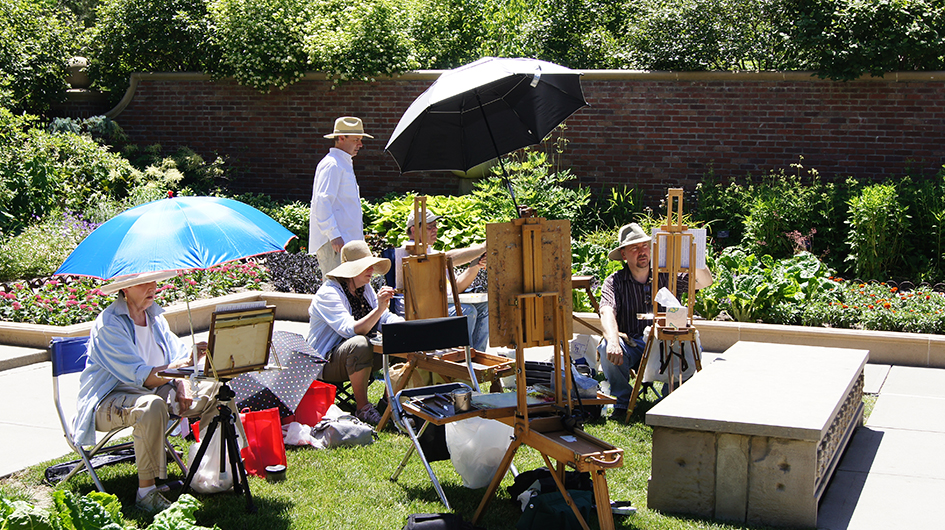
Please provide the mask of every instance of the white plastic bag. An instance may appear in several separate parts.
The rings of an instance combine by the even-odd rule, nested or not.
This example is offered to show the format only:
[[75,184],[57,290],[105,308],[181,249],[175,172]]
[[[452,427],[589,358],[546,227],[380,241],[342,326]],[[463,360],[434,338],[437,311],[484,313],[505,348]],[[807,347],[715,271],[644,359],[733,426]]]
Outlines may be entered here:
[[468,419],[446,424],[446,443],[455,469],[461,476],[465,487],[475,489],[487,486],[492,479],[511,442],[511,437],[514,431],[512,427],[495,420],[473,417]]
[[[671,358],[672,368],[672,373],[675,379],[679,376],[682,363],[679,354],[681,346],[686,360],[686,369],[682,374],[682,380],[686,382],[695,372],[695,362],[691,346],[688,341],[673,342],[672,350],[674,353]],[[644,369],[643,382],[660,382],[669,383],[669,365],[664,372],[660,372],[661,362],[661,356],[660,352],[662,341],[656,340],[650,352],[650,356]],[[698,329],[695,334],[697,348],[701,356],[702,349]],[[644,336],[649,336],[649,327],[644,332]]]
[[[225,473],[220,473],[221,428],[217,428],[214,432],[206,451],[200,461],[199,466],[193,477],[190,487],[195,491],[202,494],[216,493],[226,491],[233,487],[233,471],[228,456],[225,460]],[[191,444],[188,455],[188,470],[194,465],[194,459],[201,444]],[[201,440],[204,440],[205,429],[202,429]]]

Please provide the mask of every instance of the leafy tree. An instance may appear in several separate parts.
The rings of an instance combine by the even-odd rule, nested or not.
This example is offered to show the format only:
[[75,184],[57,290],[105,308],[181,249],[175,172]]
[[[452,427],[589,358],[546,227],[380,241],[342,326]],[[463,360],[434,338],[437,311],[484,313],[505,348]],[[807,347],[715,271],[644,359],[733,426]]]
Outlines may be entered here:
[[485,2],[481,0],[408,0],[406,4],[410,11],[409,33],[418,64],[423,68],[440,69],[448,69],[460,66],[480,58],[479,47],[485,36]]
[[659,0],[644,0],[630,18],[628,44],[632,58],[632,67],[656,70],[747,70],[778,68],[782,60],[778,37],[774,29],[781,15],[775,0],[685,0],[670,3]]
[[305,0],[263,0],[248,2],[241,0],[212,0],[210,11],[213,23],[217,30],[215,37],[221,51],[221,62],[214,68],[217,75],[232,75],[242,84],[263,91],[283,88],[302,78],[307,70],[318,66],[312,64],[304,47],[305,36],[304,29],[314,17],[315,3]]
[[305,27],[304,49],[307,53],[312,64],[341,79],[357,79],[366,81],[378,75],[394,75],[417,67],[407,35],[407,13],[400,4],[386,0],[365,0],[352,4],[343,0],[321,0],[314,18]]
[[88,73],[93,82],[93,87],[108,92],[113,103],[119,101],[129,85],[129,75],[135,72],[214,72],[220,60],[220,51],[212,37],[213,29],[207,8],[207,0],[103,0],[98,12],[99,23],[91,30],[89,42],[89,62]]
[[624,4],[618,1],[570,0],[538,0],[522,29],[526,47],[524,55],[537,57],[573,68],[597,68],[602,69],[626,67],[627,59],[624,45],[619,38],[626,16]]
[[91,28],[96,24],[97,20],[96,12],[98,7],[102,0],[58,0],[58,4],[60,8],[71,13],[75,17],[75,21],[84,28]]
[[17,112],[44,113],[53,104],[64,100],[67,88],[68,60],[72,52],[69,22],[65,14],[57,10],[54,2],[50,0],[6,0],[0,4],[0,104]]
[[784,20],[792,22],[781,27],[781,32],[789,37],[788,46],[792,61],[785,66],[818,71],[819,77],[840,80],[854,79],[864,74],[881,77],[885,72],[912,70],[945,70],[945,4],[940,0],[879,0],[866,2],[851,0],[783,0],[787,15]]

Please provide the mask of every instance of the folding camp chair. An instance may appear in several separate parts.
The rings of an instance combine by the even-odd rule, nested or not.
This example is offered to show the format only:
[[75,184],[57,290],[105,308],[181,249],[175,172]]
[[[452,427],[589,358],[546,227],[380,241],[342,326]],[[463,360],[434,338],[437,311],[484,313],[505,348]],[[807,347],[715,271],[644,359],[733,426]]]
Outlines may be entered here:
[[[416,432],[410,422],[405,421],[404,401],[410,399],[414,400],[438,394],[448,394],[457,389],[472,390],[469,385],[457,382],[405,389],[394,394],[390,373],[389,355],[421,351],[428,351],[459,347],[465,348],[465,359],[469,374],[469,379],[478,393],[479,389],[472,363],[472,357],[466,316],[425,319],[385,324],[382,331],[383,345],[383,371],[388,396],[395,395],[389,400],[395,425],[410,437],[412,445],[396,470],[391,476],[391,480],[396,480],[412,455],[416,450],[429,476],[440,499],[448,510],[452,509],[438,480],[419,442],[419,438],[430,425],[430,421],[425,420]],[[444,424],[456,420],[450,417],[442,417],[435,423]]]
[[[71,417],[66,415],[62,405],[59,380],[60,376],[81,372],[86,367],[88,337],[73,337],[67,338],[55,337],[50,341],[49,352],[52,365],[53,391],[53,399],[67,443],[80,456],[80,462],[61,480],[66,481],[80,471],[87,469],[98,491],[106,492],[91,462],[94,456],[132,448],[133,444],[129,442],[106,446],[112,437],[123,429],[121,428],[110,430],[92,449],[86,449],[78,443],[74,435]],[[167,438],[179,423],[179,418],[171,422],[165,434],[164,444],[167,451],[178,465],[185,476],[187,475],[187,468],[176,451]]]

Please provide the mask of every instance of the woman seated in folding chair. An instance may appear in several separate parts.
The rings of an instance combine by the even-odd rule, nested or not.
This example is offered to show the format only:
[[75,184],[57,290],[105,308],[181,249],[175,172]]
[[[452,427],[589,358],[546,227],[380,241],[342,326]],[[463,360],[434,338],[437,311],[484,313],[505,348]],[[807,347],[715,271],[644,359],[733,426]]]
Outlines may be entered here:
[[323,380],[331,382],[350,381],[357,408],[356,417],[375,426],[382,417],[368,400],[367,389],[370,374],[381,367],[382,355],[375,355],[367,336],[388,322],[400,322],[404,319],[388,311],[394,288],[384,286],[376,293],[369,282],[374,274],[384,275],[391,267],[390,259],[374,257],[365,241],[355,240],[345,244],[341,251],[342,264],[326,273],[326,281],[317,291],[309,309],[310,329],[306,339],[316,352],[328,360],[323,373]]
[[[216,413],[216,392],[219,382],[201,383],[195,395],[188,381],[162,378],[157,374],[165,369],[190,365],[192,361],[191,349],[170,331],[162,309],[153,299],[158,282],[174,276],[175,272],[157,272],[126,276],[105,286],[101,290],[106,294],[120,293],[117,299],[98,315],[90,332],[87,365],[81,374],[74,433],[82,445],[94,445],[96,430],[105,432],[122,427],[133,427],[133,442],[139,481],[136,507],[148,512],[161,511],[172,504],[156,488],[156,478],[167,479],[167,462],[164,441],[171,411],[183,417],[200,417],[206,426]],[[206,343],[199,343],[197,351],[206,352]]]

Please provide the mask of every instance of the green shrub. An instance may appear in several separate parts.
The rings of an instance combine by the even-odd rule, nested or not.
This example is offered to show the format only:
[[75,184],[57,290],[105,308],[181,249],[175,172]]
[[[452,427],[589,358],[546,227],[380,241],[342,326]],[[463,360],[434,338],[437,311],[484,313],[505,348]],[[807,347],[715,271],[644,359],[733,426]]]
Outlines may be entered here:
[[299,201],[284,204],[274,211],[268,214],[283,226],[298,236],[292,241],[286,249],[290,252],[307,252],[308,243],[309,239],[310,205]]
[[537,0],[526,10],[526,18],[520,29],[522,46],[521,56],[542,58],[571,68],[620,69],[628,66],[624,34],[627,7],[618,2],[598,2],[591,0]]
[[[445,250],[456,248],[462,248],[485,241],[485,225],[492,220],[483,215],[474,197],[468,196],[428,196],[426,205],[428,210],[444,217],[437,221],[438,234],[434,249]],[[364,203],[368,213],[365,217],[365,232],[383,237],[390,246],[397,247],[409,239],[406,232],[406,218],[413,209],[415,194],[407,194],[402,196],[392,196],[381,202],[375,203]]]
[[7,109],[0,109],[0,231],[7,236],[13,235],[36,219],[42,219],[54,211],[84,211],[92,196],[122,197],[139,177],[138,173],[125,159],[111,152],[88,136],[71,133],[53,134],[38,128],[36,119],[28,116],[13,116]]
[[642,202],[642,193],[638,190],[625,185],[600,190],[592,196],[581,215],[572,227],[572,233],[577,234],[592,233],[597,230],[615,229],[634,221],[643,211]]
[[[590,191],[586,188],[568,188],[564,184],[577,178],[568,169],[554,172],[546,153],[530,150],[520,156],[507,161],[505,165],[518,205],[532,207],[538,217],[555,220],[565,219],[575,223],[590,200]],[[495,175],[475,182],[472,194],[479,203],[482,217],[493,222],[503,222],[518,216],[513,207],[507,187],[499,168],[493,168]]]
[[911,219],[909,236],[903,239],[902,256],[905,262],[905,270],[902,275],[916,281],[939,281],[945,277],[945,201],[945,168],[933,178],[905,178],[897,184],[902,202],[907,205]]
[[6,93],[0,102],[15,113],[28,112],[40,114],[47,112],[51,105],[65,100],[67,89],[68,61],[75,50],[70,17],[58,9],[56,3],[50,0],[6,0],[0,4],[0,92]]
[[124,95],[129,85],[130,74],[134,72],[215,72],[220,61],[220,51],[213,39],[214,28],[207,10],[208,0],[103,0],[97,11],[98,22],[91,30],[89,38],[88,74],[94,87],[108,93],[111,103],[117,103]]
[[0,238],[0,281],[8,281],[18,279],[26,279],[50,275],[61,265],[76,246],[97,227],[96,223],[91,223],[76,215],[53,213],[41,222],[31,225],[18,235],[7,238]]
[[828,281],[834,272],[811,254],[806,252],[778,261],[767,255],[759,257],[738,247],[728,247],[714,260],[713,267],[714,283],[698,292],[694,307],[696,312],[706,318],[712,319],[724,311],[735,320],[745,322],[770,321],[773,313],[780,319],[795,317],[779,305],[784,303],[801,304],[811,304],[828,288],[833,286]]
[[135,145],[128,145],[122,151],[132,164],[143,173],[142,182],[154,182],[170,191],[179,191],[183,194],[192,195],[209,195],[224,187],[229,178],[224,157],[219,156],[209,162],[188,147],[180,147],[172,153],[166,155],[160,143],[142,148]]
[[258,209],[278,222],[297,236],[287,247],[287,251],[294,253],[307,251],[309,235],[310,205],[301,201],[289,202],[276,201],[266,194],[247,193],[230,197]]
[[[588,275],[593,276],[592,287],[595,297],[600,298],[600,290],[603,282],[608,276],[622,267],[622,262],[609,260],[608,253],[617,245],[617,229],[609,229],[586,234],[580,239],[572,239],[572,274],[577,275]],[[584,293],[575,290],[574,311],[593,311],[589,301]]]
[[814,253],[834,268],[842,267],[845,254],[845,212],[844,201],[854,183],[850,182],[845,186],[822,182],[816,169],[809,169],[803,174],[803,165],[793,164],[794,174],[779,169],[761,177],[760,182],[752,182],[751,178],[722,180],[711,171],[696,189],[697,201],[693,213],[693,218],[712,226],[714,234],[727,233],[729,237],[715,240],[724,246],[739,244],[755,254],[769,254],[778,259],[789,257],[796,252],[807,251]]
[[865,187],[849,200],[848,220],[849,228],[847,239],[850,249],[850,254],[846,259],[852,262],[855,274],[862,279],[882,279],[901,258],[904,239],[910,227],[906,207],[901,203],[898,188],[891,184],[878,184]]
[[780,169],[764,177],[761,184],[748,186],[748,209],[744,218],[744,234],[743,245],[752,252],[769,254],[778,259],[791,256],[797,251],[808,251],[823,255],[839,250],[819,243],[830,240],[838,218],[833,213],[837,192],[835,184],[821,182],[816,172],[812,170],[809,179],[802,179],[799,174],[789,175]]
[[58,117],[53,119],[47,127],[47,131],[51,133],[64,133],[87,134],[101,144],[115,146],[124,144],[128,139],[122,128],[113,120],[105,116],[95,116],[83,119],[63,118]]
[[[748,188],[736,179],[725,181],[717,176],[712,167],[704,177],[702,181],[696,185],[696,203],[689,209],[693,218],[712,226],[721,246],[738,245],[742,240],[744,229],[744,217],[748,210],[748,204],[751,199]],[[719,237],[724,233],[726,237]]]

